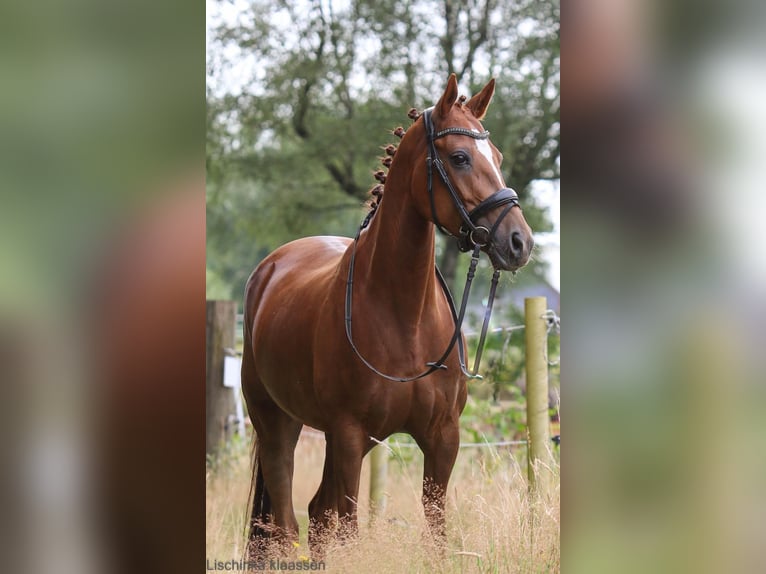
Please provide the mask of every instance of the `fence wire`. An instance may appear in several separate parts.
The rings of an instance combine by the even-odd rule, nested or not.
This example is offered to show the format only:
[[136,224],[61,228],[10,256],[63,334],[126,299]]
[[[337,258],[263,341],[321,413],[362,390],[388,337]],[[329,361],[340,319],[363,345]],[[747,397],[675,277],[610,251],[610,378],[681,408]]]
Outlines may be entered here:
[[[547,334],[549,338],[554,330],[556,335],[560,337],[560,325],[561,319],[554,310],[548,309],[540,317],[546,321],[547,329]],[[501,352],[501,357],[505,357],[512,333],[517,330],[521,330],[525,328],[524,324],[494,328],[488,333],[507,333]],[[550,366],[556,366],[560,364],[560,355],[554,360],[550,360],[547,355],[547,346],[545,352],[546,363]],[[477,332],[464,332],[465,338],[471,338],[480,334]]]
[[[483,442],[460,443],[458,448],[481,448],[528,445],[528,440],[511,440],[509,441]],[[390,442],[387,440],[380,441],[372,437],[369,438],[378,444],[384,445],[387,449],[391,451],[395,448],[410,449],[416,449],[420,448],[416,443],[399,443],[398,441]],[[304,428],[301,435],[312,439],[321,440],[325,439],[325,433],[312,429]]]

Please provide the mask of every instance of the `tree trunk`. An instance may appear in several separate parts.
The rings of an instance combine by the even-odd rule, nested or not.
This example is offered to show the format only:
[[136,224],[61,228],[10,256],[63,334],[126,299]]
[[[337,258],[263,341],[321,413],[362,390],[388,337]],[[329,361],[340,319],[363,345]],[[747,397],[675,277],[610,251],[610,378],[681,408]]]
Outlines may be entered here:
[[454,291],[454,283],[456,275],[458,260],[460,252],[455,241],[451,237],[445,243],[443,252],[439,267],[446,281],[447,285],[451,286]]

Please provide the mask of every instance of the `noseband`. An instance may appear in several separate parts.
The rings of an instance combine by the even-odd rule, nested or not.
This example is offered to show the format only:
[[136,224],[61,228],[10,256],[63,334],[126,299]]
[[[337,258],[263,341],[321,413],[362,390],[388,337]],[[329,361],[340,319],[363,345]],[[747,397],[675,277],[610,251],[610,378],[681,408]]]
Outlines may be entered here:
[[[385,374],[373,366],[359,351],[353,340],[352,326],[353,296],[353,283],[356,249],[361,233],[369,224],[375,212],[371,210],[364,219],[353,241],[346,286],[345,309],[345,329],[348,342],[357,356],[369,370],[386,379],[398,382],[407,382],[421,379],[437,370],[448,368],[444,363],[457,343],[459,363],[462,372],[470,378],[482,378],[478,373],[500,273],[498,269],[494,271],[477,352],[472,373],[467,369],[461,330],[481,249],[490,244],[500,223],[513,207],[519,205],[518,195],[512,188],[502,188],[481,202],[469,212],[451,182],[435,147],[435,140],[450,134],[467,136],[477,140],[489,139],[489,131],[480,132],[458,127],[450,127],[435,133],[431,116],[432,108],[422,113],[428,142],[428,191],[432,213],[433,222],[442,233],[453,235],[439,223],[436,212],[433,184],[433,168],[438,172],[462,220],[457,241],[461,252],[472,251],[471,261],[468,270],[459,312],[456,307],[446,282],[437,266],[436,275],[448,302],[455,327],[450,342],[441,357],[437,360],[426,364],[427,369],[412,377],[401,377]],[[480,217],[501,206],[506,206],[490,229],[477,224]]]
[[[459,127],[451,127],[436,132],[432,120],[432,109],[423,111],[423,118],[428,144],[427,164],[428,168],[428,191],[433,221],[439,230],[444,234],[453,235],[440,224],[437,215],[433,184],[433,172],[435,168],[445,186],[454,205],[462,220],[458,233],[457,240],[459,249],[464,252],[471,251],[475,246],[484,247],[491,242],[500,223],[513,207],[519,205],[519,199],[517,194],[512,188],[502,188],[489,197],[483,200],[469,212],[454,187],[438,154],[435,144],[436,139],[452,134],[467,136],[477,140],[484,140],[489,138],[489,131],[480,132]],[[507,205],[496,220],[491,229],[478,225],[479,218],[493,210],[504,205]]]

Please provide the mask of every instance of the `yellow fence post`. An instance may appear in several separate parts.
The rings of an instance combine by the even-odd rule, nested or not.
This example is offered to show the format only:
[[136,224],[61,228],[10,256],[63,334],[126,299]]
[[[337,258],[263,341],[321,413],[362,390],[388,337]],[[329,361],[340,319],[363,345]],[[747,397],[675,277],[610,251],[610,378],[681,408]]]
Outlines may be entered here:
[[531,491],[544,495],[549,494],[553,483],[553,468],[554,464],[550,442],[548,404],[547,326],[543,316],[546,312],[547,302],[545,297],[525,297],[525,351],[527,420],[528,438],[528,477]]
[[386,444],[379,444],[374,447],[370,453],[370,522],[384,513],[386,504],[386,497],[385,492],[387,479],[388,459],[388,450]]

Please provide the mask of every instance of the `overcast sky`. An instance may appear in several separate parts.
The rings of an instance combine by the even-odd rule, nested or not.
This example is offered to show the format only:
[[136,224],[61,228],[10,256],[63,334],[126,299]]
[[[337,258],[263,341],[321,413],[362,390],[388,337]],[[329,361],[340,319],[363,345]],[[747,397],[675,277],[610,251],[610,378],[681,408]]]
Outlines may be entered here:
[[555,181],[537,181],[533,182],[531,191],[538,205],[548,208],[550,218],[554,226],[553,232],[547,233],[535,233],[535,240],[541,249],[541,255],[550,265],[548,276],[548,281],[560,292],[560,205],[559,201],[560,195],[560,180]]

